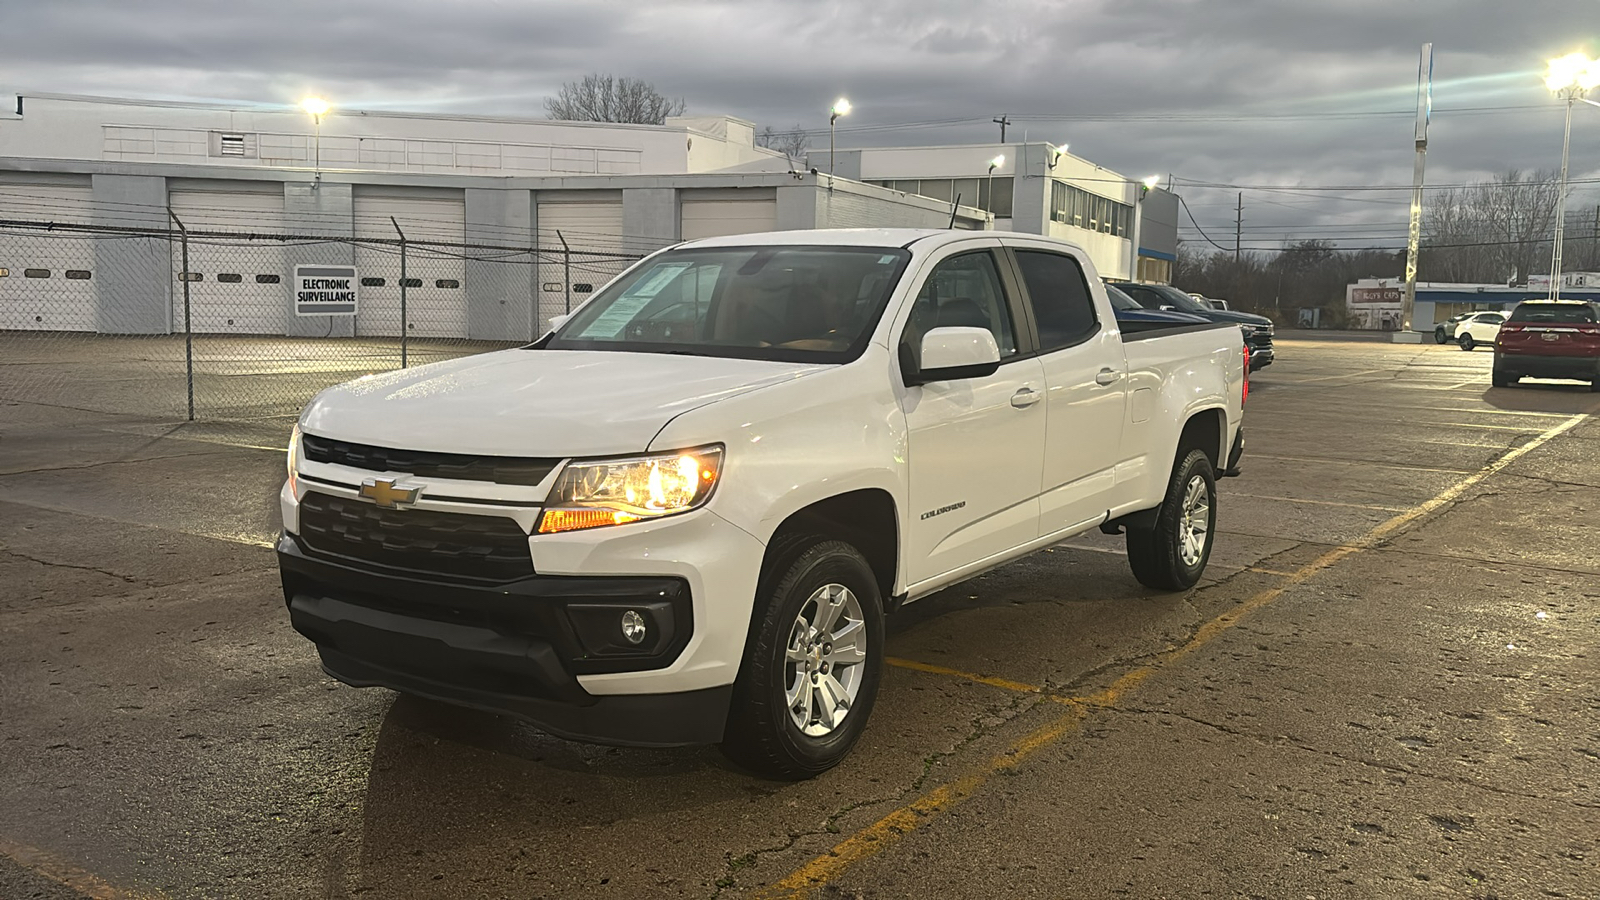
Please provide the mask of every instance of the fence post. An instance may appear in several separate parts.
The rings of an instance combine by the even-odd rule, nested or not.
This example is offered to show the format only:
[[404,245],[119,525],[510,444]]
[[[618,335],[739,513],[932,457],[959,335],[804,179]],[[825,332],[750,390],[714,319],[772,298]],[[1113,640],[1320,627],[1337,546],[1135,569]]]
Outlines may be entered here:
[[557,229],[556,234],[563,246],[563,280],[565,287],[565,312],[571,314],[571,288],[570,265],[570,248],[561,232]]
[[403,369],[408,367],[408,319],[407,296],[407,242],[406,237],[394,217],[390,216],[391,222],[399,236],[400,240],[401,273],[400,275],[401,353]]
[[187,395],[187,421],[195,421],[194,398],[194,382],[190,293],[190,281],[187,232],[185,226],[172,210],[168,207],[169,215],[179,228],[181,244],[181,265],[180,278],[183,294]]

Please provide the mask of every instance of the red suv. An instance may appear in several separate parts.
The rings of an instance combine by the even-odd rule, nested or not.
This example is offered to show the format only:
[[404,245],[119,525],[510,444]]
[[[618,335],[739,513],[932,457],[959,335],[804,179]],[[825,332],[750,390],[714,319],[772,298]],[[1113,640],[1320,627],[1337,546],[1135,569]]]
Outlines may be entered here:
[[1600,392],[1600,316],[1591,302],[1563,300],[1534,300],[1520,303],[1502,327],[1495,341],[1492,382],[1495,387],[1511,387],[1523,377],[1566,378],[1588,381],[1593,391]]

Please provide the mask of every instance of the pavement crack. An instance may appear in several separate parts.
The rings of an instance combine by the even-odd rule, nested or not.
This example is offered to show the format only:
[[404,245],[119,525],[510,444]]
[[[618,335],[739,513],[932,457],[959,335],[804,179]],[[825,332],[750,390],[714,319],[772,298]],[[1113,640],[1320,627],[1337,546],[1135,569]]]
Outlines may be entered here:
[[1375,769],[1391,774],[1422,778],[1441,783],[1467,787],[1503,796],[1569,806],[1586,810],[1600,809],[1600,804],[1568,798],[1554,797],[1528,792],[1512,790],[1466,777],[1439,774],[1314,746],[1289,737],[1271,738],[1172,710],[1146,707],[1112,706],[1096,707],[1109,712],[1143,715],[1162,716],[1184,720],[1230,736],[1239,737],[1267,746],[1284,747]]
[[0,552],[25,560],[51,568],[62,568],[94,572],[108,576],[138,587],[150,587],[150,585],[128,576],[97,567],[52,561],[30,555],[8,547],[0,547]]

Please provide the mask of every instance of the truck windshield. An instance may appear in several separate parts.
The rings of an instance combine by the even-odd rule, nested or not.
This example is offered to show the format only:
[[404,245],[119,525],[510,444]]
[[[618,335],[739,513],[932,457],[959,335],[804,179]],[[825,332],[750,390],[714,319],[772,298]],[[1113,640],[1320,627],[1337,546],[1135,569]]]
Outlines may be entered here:
[[584,305],[543,345],[548,349],[675,353],[799,362],[847,362],[861,354],[910,255],[905,249],[825,246],[690,247],[657,255],[623,276]]

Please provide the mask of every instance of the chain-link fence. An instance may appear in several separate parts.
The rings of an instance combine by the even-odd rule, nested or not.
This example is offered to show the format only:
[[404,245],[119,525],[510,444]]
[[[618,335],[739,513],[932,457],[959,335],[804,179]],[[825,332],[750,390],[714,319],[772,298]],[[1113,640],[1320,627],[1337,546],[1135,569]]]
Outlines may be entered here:
[[[194,228],[171,214],[167,229],[0,220],[0,400],[146,417],[231,420],[294,416],[315,392],[327,386],[368,374],[528,343],[547,330],[550,318],[569,310],[641,256],[557,236],[556,246],[520,246],[415,238],[431,229],[391,220],[392,236],[335,237]],[[297,275],[347,275],[356,301],[336,315],[304,310],[296,301]]]

